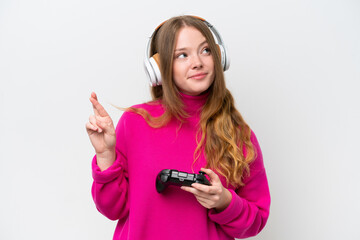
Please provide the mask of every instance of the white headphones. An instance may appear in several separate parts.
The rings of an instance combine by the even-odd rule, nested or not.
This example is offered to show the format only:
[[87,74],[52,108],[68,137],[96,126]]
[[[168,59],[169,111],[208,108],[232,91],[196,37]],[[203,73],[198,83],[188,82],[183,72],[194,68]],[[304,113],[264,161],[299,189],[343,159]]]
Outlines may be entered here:
[[[145,56],[144,63],[145,71],[150,81],[150,86],[158,86],[162,84],[161,72],[160,71],[160,61],[158,53],[150,57],[150,48],[152,40],[157,32],[157,31],[166,21],[157,27],[148,40],[145,52]],[[196,16],[192,16],[204,22],[210,30],[215,38],[217,44],[219,48],[221,56],[221,62],[224,72],[229,68],[230,62],[229,58],[226,52],[226,48],[222,39],[220,35],[213,25],[212,25],[204,19]]]

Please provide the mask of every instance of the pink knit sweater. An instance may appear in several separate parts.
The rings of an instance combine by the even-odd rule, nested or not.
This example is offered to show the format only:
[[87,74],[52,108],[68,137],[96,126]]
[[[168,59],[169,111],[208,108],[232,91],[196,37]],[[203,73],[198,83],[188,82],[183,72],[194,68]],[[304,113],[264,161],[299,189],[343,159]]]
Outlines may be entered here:
[[[232,195],[232,200],[230,204],[224,211],[217,213],[214,209],[208,210],[198,203],[194,195],[175,186],[170,186],[161,194],[157,193],[155,186],[155,180],[158,173],[164,169],[174,169],[186,172],[192,172],[193,155],[196,147],[196,142],[195,138],[199,120],[199,112],[206,101],[207,95],[195,96],[181,95],[188,113],[192,116],[180,128],[177,121],[173,120],[164,127],[157,129],[151,128],[141,116],[134,113],[126,112],[122,115],[116,128],[116,159],[112,166],[104,171],[99,170],[95,156],[92,163],[93,177],[92,195],[97,208],[101,213],[110,219],[118,221],[113,239],[129,240],[168,239],[178,240],[191,239],[224,240],[238,238],[244,238],[256,235],[263,229],[269,216],[270,198],[269,190],[261,152],[259,144],[253,131],[251,138],[257,152],[257,157],[251,165],[251,174],[244,179],[245,186],[240,188],[228,187]],[[154,116],[160,116],[164,111],[161,104],[142,104],[136,106],[147,110]],[[196,174],[207,162],[203,154],[193,167]],[[219,175],[224,187],[226,185],[225,179]]]

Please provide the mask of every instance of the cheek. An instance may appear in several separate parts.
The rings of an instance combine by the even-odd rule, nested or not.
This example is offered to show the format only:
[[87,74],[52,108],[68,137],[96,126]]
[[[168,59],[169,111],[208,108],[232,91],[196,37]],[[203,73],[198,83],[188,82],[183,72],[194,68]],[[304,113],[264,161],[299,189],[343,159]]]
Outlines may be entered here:
[[187,72],[186,73],[186,69],[183,65],[177,64],[176,63],[173,67],[173,76],[174,80],[179,80],[177,81],[181,80],[180,81],[185,77]]
[[175,84],[178,88],[181,81],[181,77],[179,72],[179,68],[175,66],[173,68],[173,73],[172,75],[174,84]]
[[210,68],[214,71],[214,62],[212,58],[213,57],[209,58],[207,64],[209,67]]

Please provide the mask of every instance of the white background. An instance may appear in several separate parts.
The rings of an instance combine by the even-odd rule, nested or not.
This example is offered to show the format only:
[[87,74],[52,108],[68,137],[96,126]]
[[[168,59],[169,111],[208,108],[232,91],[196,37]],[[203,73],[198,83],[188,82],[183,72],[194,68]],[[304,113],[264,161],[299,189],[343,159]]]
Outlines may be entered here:
[[263,152],[272,198],[271,214],[267,225],[256,239],[278,240],[331,239],[360,239],[359,219],[360,211],[359,134],[360,110],[359,106],[360,54],[360,2],[356,0],[316,0],[182,1],[150,1],[20,0],[16,1],[2,0],[0,4],[0,226],[0,239],[111,239],[116,224],[98,213],[92,201],[90,190],[92,182],[90,163],[94,153],[85,130],[85,124],[92,110],[88,97],[94,90],[116,123],[122,114],[110,104],[125,107],[150,100],[149,89],[142,63],[147,38],[158,24],[174,15],[191,14],[203,17],[216,26],[227,45],[231,59],[230,69],[226,73],[227,84],[234,96],[238,108],[257,135]]

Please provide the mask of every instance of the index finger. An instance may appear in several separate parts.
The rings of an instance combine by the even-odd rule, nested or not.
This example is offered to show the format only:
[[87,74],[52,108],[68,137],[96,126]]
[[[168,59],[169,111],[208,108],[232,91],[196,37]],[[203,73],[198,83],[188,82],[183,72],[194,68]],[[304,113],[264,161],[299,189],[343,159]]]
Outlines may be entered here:
[[109,116],[109,115],[102,105],[98,102],[96,94],[93,92],[91,95],[90,100],[92,104],[95,115],[100,115],[98,116],[104,117]]
[[[190,186],[197,190],[203,193],[208,194],[214,194],[218,191],[216,191],[217,188],[213,186],[210,186],[198,183],[194,183]],[[194,195],[195,194],[200,195],[202,194],[193,190]]]

